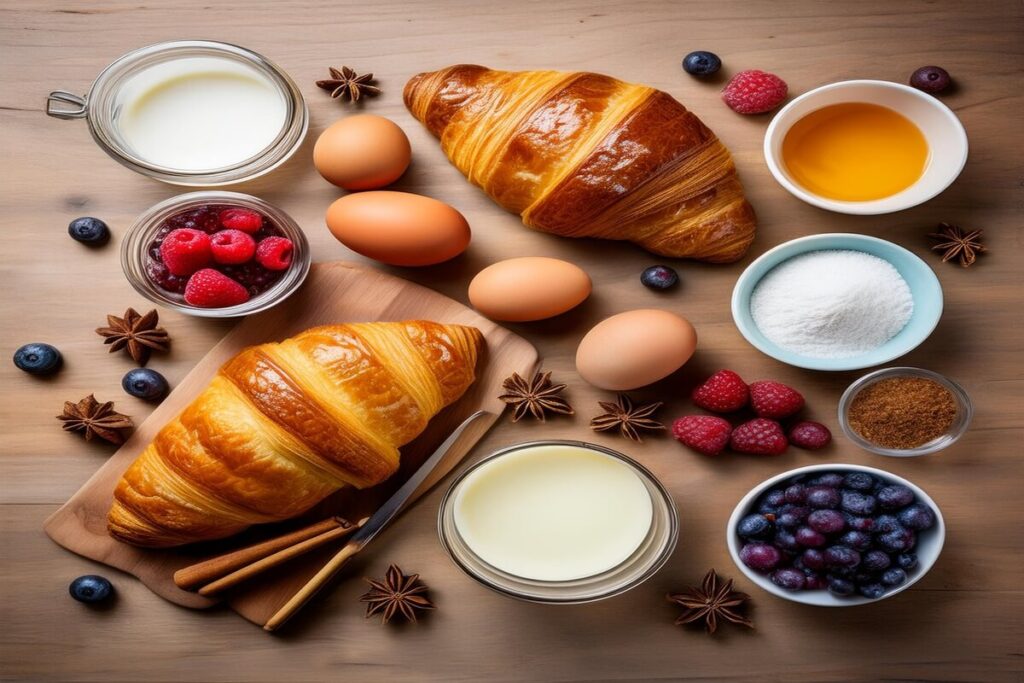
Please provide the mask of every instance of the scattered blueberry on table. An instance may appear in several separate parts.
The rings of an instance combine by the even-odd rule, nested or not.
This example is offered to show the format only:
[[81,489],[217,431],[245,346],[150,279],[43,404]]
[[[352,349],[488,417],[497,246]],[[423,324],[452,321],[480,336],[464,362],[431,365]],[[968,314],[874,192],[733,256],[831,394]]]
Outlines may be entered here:
[[122,388],[130,395],[146,401],[157,401],[163,398],[169,392],[169,384],[165,377],[158,372],[148,368],[136,368],[127,372],[122,379]]
[[55,373],[60,367],[62,363],[62,357],[60,353],[54,346],[43,343],[29,343],[20,347],[14,354],[14,364],[21,370],[30,374],[43,376]]
[[102,576],[94,575],[83,575],[73,580],[69,587],[69,593],[76,600],[84,603],[93,604],[102,602],[109,598],[113,593],[113,587],[110,581]]
[[666,290],[672,288],[678,283],[679,279],[677,272],[673,269],[667,266],[661,265],[655,265],[644,270],[641,276],[641,283],[648,288],[659,290]]
[[682,63],[683,69],[688,73],[695,76],[708,76],[718,72],[722,64],[721,59],[714,53],[707,51],[695,51],[686,55]]
[[71,221],[68,227],[68,233],[75,240],[88,245],[95,246],[99,246],[105,244],[110,239],[110,232],[106,223],[99,219],[92,217],[81,217]]
[[936,94],[946,90],[950,86],[952,81],[948,72],[943,68],[936,66],[925,66],[918,69],[911,75],[910,82],[911,86],[925,92],[932,94]]

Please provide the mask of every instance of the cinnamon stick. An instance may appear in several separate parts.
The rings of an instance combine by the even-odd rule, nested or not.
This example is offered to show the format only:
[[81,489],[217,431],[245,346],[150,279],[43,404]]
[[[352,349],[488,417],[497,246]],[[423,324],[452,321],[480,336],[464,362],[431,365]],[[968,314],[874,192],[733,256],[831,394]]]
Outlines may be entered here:
[[188,566],[176,571],[173,578],[177,586],[186,590],[191,590],[225,576],[254,562],[309,539],[339,528],[352,528],[351,523],[339,517],[331,517],[312,525],[269,540]]

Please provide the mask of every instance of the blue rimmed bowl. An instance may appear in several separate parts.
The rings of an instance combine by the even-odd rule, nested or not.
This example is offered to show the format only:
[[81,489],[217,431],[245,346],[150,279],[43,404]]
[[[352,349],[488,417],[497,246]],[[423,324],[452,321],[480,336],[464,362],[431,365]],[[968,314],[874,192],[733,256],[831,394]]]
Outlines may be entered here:
[[[827,233],[800,238],[784,243],[766,252],[747,267],[738,279],[733,291],[731,305],[734,322],[741,333],[754,347],[769,356],[789,365],[813,370],[842,371],[861,369],[884,364],[908,353],[926,340],[938,323],[943,310],[943,294],[938,278],[927,264],[907,249],[882,239],[852,233]],[[791,258],[805,253],[825,250],[851,250],[871,254],[892,264],[907,283],[914,301],[914,310],[911,318],[902,330],[884,344],[868,353],[853,357],[834,359],[806,357],[778,346],[762,334],[753,320],[750,309],[751,294],[762,278],[774,268]]]

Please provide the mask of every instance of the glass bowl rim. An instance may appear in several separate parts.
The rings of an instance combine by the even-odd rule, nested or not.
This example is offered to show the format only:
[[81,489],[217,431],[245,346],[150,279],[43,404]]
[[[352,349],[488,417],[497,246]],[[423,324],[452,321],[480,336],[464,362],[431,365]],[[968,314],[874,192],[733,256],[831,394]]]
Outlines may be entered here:
[[[973,418],[974,410],[973,402],[964,388],[952,379],[934,371],[908,366],[898,366],[875,370],[864,375],[853,381],[844,391],[839,400],[837,410],[840,427],[846,437],[859,447],[874,454],[890,457],[915,457],[932,454],[945,449],[957,442],[967,430]],[[958,417],[954,424],[960,423],[958,427],[924,445],[908,449],[896,449],[880,446],[869,441],[856,432],[848,422],[847,415],[850,405],[860,391],[880,380],[900,376],[910,376],[923,377],[935,381],[951,392],[958,408]]]
[[[565,439],[539,439],[504,446],[484,456],[461,471],[449,485],[438,507],[437,529],[440,542],[451,561],[467,575],[481,585],[497,593],[523,601],[541,604],[582,604],[600,601],[629,591],[648,580],[667,563],[677,546],[679,534],[679,516],[674,499],[664,485],[650,470],[634,459],[614,449],[601,445],[579,440]],[[450,540],[444,527],[446,514],[453,506],[455,494],[459,486],[468,476],[486,463],[515,451],[545,445],[567,445],[595,451],[613,458],[626,465],[649,484],[660,496],[667,512],[668,537],[640,574],[624,584],[594,595],[563,598],[526,594],[504,585],[500,585],[466,565],[453,551]],[[497,568],[493,568],[496,572],[546,588],[556,588],[581,580],[561,581],[545,581],[516,577]],[[488,567],[492,567],[470,549],[466,543],[466,550],[477,561]],[[605,571],[611,571],[623,566],[624,563]]]
[[[138,216],[122,237],[120,248],[121,264],[125,276],[136,291],[152,302],[192,316],[208,318],[236,318],[268,310],[291,296],[305,281],[311,266],[311,252],[305,233],[289,214],[273,204],[252,195],[221,190],[205,190],[176,195],[155,204]],[[256,209],[267,214],[277,222],[287,237],[293,241],[295,257],[292,264],[279,281],[261,294],[235,306],[219,308],[200,308],[155,295],[156,286],[144,276],[144,259],[148,244],[144,237],[165,218],[182,209],[204,203],[220,203]],[[134,265],[139,265],[140,277],[135,271]]]

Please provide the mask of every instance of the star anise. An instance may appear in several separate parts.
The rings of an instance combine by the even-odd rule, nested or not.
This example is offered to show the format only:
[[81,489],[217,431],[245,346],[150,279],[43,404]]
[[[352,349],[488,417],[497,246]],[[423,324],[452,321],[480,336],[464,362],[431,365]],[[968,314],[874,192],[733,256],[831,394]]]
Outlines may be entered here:
[[708,634],[713,634],[716,630],[720,619],[750,628],[754,627],[752,622],[741,614],[744,605],[750,601],[749,595],[739,591],[732,590],[733,582],[731,578],[723,583],[712,568],[705,576],[700,588],[691,587],[678,594],[667,594],[666,599],[681,606],[685,610],[673,623],[680,625],[703,621]]
[[107,315],[108,327],[96,328],[96,333],[105,338],[104,343],[110,345],[110,353],[124,349],[139,365],[145,365],[149,358],[151,350],[167,351],[170,343],[170,337],[164,328],[158,326],[158,312],[154,309],[142,316],[132,308],[128,308],[122,318],[112,315]]
[[64,422],[62,426],[65,431],[82,433],[86,441],[91,441],[95,436],[115,444],[122,444],[126,438],[126,432],[135,427],[130,417],[113,410],[113,402],[99,403],[91,393],[77,403],[65,402],[63,413],[56,418]]
[[606,402],[598,402],[606,412],[592,419],[590,425],[594,431],[606,431],[618,428],[621,435],[637,442],[643,442],[638,430],[665,430],[665,425],[649,417],[658,410],[664,403],[658,402],[634,407],[630,398],[623,394],[619,394],[616,403]]
[[416,622],[416,610],[428,610],[436,608],[424,594],[429,588],[419,580],[419,574],[405,576],[397,565],[391,564],[387,570],[384,581],[366,579],[372,588],[361,597],[359,601],[367,603],[366,618],[382,612],[382,623],[386,624],[399,613],[408,621]]
[[962,267],[969,267],[975,262],[978,254],[986,252],[986,248],[982,241],[983,230],[964,231],[958,226],[946,223],[938,224],[939,233],[929,233],[928,237],[938,242],[932,246],[932,250],[943,252],[942,261],[947,262],[957,258]]
[[512,421],[517,422],[528,413],[532,414],[536,419],[544,422],[546,418],[545,413],[549,412],[570,415],[574,415],[574,410],[564,398],[559,395],[565,388],[566,384],[553,384],[550,379],[551,372],[543,373],[537,372],[529,382],[516,373],[504,380],[502,388],[506,391],[498,398],[514,408]]
[[333,67],[328,67],[332,78],[316,81],[316,85],[321,88],[330,91],[331,98],[348,97],[354,102],[358,102],[362,95],[377,95],[381,93],[381,89],[369,84],[374,80],[372,73],[357,75],[355,71],[344,65],[340,71]]

